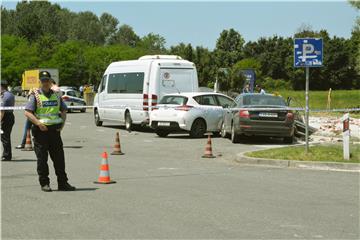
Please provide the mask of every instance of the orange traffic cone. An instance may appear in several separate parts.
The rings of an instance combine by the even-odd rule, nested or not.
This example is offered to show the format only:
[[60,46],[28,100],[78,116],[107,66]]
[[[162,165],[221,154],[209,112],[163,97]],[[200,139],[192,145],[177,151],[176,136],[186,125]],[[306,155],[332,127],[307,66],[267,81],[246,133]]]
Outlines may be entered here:
[[24,151],[33,151],[32,143],[31,140],[30,129],[27,130],[26,140],[25,147],[21,150]]
[[108,155],[106,151],[105,150],[102,154],[102,160],[100,168],[100,174],[97,182],[96,180],[94,183],[99,184],[107,184],[116,183],[115,181],[111,181],[110,178],[109,166],[108,161]]
[[123,154],[125,153],[121,152],[121,148],[120,141],[119,132],[116,132],[116,136],[114,148],[113,153],[112,151],[111,155],[125,155]]
[[208,138],[204,154],[202,157],[203,158],[215,158],[215,157],[212,153],[212,148],[211,137],[209,133]]

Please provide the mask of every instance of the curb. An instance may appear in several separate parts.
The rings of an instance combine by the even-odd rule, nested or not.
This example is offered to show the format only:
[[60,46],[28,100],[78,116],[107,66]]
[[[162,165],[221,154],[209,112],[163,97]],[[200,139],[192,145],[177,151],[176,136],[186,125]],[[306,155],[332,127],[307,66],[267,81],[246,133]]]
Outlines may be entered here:
[[249,165],[257,165],[268,166],[294,168],[309,169],[318,170],[341,171],[360,172],[360,164],[356,163],[349,163],[327,162],[301,161],[297,160],[284,160],[274,159],[258,158],[245,156],[245,154],[254,151],[248,151],[246,152],[240,153],[236,155],[235,161],[240,164]]

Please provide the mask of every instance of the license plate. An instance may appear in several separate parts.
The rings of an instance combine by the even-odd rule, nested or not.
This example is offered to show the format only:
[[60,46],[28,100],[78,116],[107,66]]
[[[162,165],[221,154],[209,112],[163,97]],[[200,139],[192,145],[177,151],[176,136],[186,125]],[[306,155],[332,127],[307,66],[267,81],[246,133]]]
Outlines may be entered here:
[[158,126],[170,126],[170,122],[158,122]]
[[270,113],[266,112],[264,113],[259,113],[259,117],[269,117],[274,118],[278,117],[278,114],[276,113]]

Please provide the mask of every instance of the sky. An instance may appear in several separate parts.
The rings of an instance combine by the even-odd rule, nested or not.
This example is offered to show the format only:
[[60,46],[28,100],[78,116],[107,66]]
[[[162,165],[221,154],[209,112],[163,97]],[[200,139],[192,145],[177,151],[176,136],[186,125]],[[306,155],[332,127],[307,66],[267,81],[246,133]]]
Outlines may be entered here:
[[[284,1],[230,1],[225,2],[207,1],[201,1],[194,2],[189,0],[184,2],[166,1],[159,1],[155,2],[147,1],[134,1],[130,2],[118,1],[52,1],[74,12],[91,11],[100,16],[103,12],[108,12],[117,18],[121,24],[129,24],[139,36],[143,36],[151,32],[159,34],[166,38],[166,47],[182,42],[190,43],[194,46],[201,46],[213,49],[220,34],[223,29],[233,28],[241,34],[246,41],[254,41],[261,37],[270,37],[274,35],[287,37],[292,36],[301,25],[310,25],[315,30],[325,29],[333,36],[349,38],[356,19],[360,12],[351,7],[347,1],[296,1],[292,0]],[[2,1],[2,5],[9,9],[14,9],[17,1]]]

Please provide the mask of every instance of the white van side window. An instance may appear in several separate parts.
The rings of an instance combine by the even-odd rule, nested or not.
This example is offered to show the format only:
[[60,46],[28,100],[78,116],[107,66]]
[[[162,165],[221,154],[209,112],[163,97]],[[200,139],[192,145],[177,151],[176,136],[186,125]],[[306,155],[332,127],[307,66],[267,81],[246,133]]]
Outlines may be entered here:
[[106,83],[106,79],[107,75],[104,75],[101,81],[100,86],[99,93],[104,91],[105,89]]
[[109,93],[130,93],[134,94],[135,93],[142,94],[143,92],[144,72],[135,72],[130,73],[117,73],[111,74],[109,75],[107,91]]

